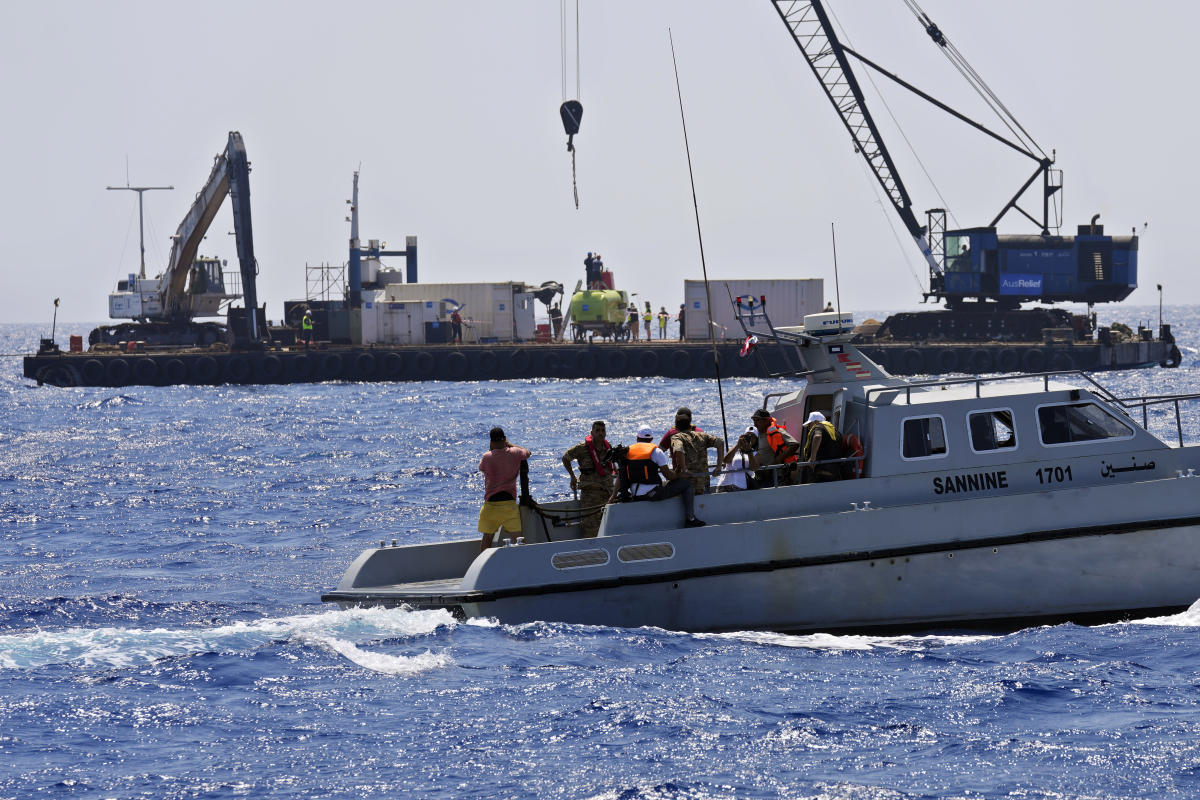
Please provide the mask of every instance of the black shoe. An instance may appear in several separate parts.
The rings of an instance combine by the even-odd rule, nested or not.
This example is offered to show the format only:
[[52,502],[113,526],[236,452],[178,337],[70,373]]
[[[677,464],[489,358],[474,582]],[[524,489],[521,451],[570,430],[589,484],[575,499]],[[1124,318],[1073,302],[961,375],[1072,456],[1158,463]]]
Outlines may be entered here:
[[697,518],[692,518],[685,520],[684,527],[687,528],[693,528],[705,526],[705,522]]

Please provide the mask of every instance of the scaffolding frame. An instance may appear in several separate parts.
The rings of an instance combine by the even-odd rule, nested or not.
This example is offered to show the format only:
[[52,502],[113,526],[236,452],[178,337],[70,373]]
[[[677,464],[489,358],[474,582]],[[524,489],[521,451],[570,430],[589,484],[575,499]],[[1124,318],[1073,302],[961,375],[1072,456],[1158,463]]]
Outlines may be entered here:
[[346,263],[336,264],[323,263],[319,265],[310,265],[306,263],[305,272],[305,299],[311,301],[329,301],[333,294],[335,299],[345,298],[348,289],[346,274],[347,268]]

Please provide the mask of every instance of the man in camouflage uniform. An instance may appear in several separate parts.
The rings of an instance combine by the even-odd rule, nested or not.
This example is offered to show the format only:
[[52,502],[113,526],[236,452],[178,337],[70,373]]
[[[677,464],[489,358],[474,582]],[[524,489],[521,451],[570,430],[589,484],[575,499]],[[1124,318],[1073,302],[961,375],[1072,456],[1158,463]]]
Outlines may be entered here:
[[675,419],[675,432],[670,439],[670,449],[675,471],[684,473],[692,482],[697,495],[707,493],[709,488],[708,448],[715,448],[717,452],[716,459],[717,466],[714,471],[719,471],[725,454],[724,442],[713,435],[698,430],[693,427],[690,411],[681,408]]
[[[580,505],[585,508],[605,505],[613,493],[613,467],[605,462],[610,446],[606,439],[606,424],[602,421],[594,421],[590,435],[583,441],[567,450],[563,455],[562,462],[569,475],[571,489],[580,491]],[[602,517],[601,508],[580,519],[584,537],[596,537]],[[572,468],[572,461],[578,461],[580,475],[578,479]]]

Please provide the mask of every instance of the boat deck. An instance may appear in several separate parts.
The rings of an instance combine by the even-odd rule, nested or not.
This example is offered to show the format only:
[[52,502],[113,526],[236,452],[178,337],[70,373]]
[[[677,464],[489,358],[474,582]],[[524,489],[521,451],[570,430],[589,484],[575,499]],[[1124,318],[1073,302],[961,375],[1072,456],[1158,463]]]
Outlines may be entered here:
[[480,593],[463,590],[461,577],[393,584],[386,584],[358,589],[335,591],[323,594],[321,598],[323,602],[337,602],[348,605],[361,604],[396,606],[407,605],[416,608],[447,608],[453,610]]

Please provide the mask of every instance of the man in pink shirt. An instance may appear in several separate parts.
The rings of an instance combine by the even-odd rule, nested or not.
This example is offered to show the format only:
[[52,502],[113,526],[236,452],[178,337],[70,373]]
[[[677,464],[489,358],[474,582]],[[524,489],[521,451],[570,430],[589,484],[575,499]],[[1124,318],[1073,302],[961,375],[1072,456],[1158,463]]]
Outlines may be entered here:
[[478,530],[482,535],[481,550],[485,550],[492,546],[494,535],[501,530],[513,537],[522,531],[519,509],[516,502],[518,477],[522,463],[530,457],[530,450],[510,444],[502,428],[496,427],[490,431],[490,450],[483,455],[478,469],[485,475],[485,499],[478,519]]

